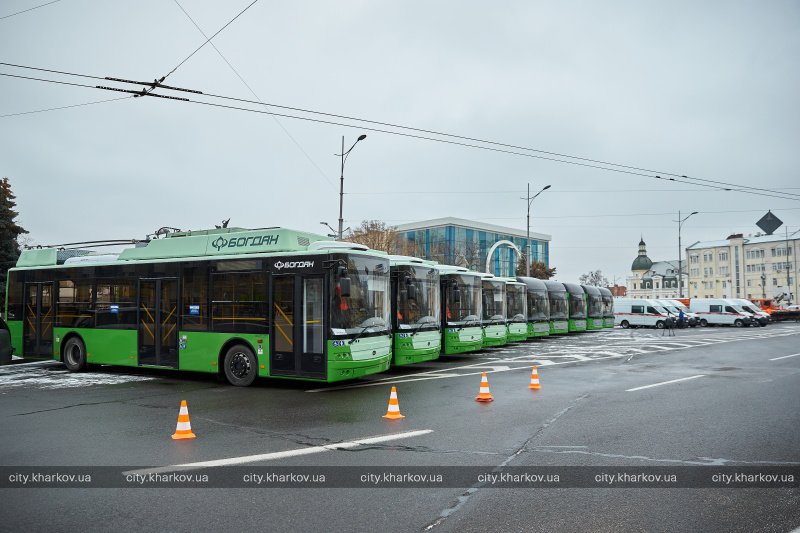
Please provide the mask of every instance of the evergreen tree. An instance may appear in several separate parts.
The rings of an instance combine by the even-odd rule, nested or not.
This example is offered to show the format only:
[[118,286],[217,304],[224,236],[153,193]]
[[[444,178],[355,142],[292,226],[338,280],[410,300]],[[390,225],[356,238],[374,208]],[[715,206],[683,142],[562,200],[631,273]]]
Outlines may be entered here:
[[14,196],[11,190],[9,181],[7,177],[0,179],[0,307],[4,307],[6,295],[6,281],[8,269],[14,267],[20,254],[18,239],[20,235],[28,232],[14,221],[18,214],[14,209],[16,205]]

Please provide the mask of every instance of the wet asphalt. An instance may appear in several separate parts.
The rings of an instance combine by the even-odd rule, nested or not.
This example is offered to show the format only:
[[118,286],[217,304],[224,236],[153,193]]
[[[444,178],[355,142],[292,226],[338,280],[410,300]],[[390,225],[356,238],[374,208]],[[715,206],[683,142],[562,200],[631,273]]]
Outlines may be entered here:
[[[155,467],[287,451],[420,430],[426,434],[338,450],[248,463],[253,466],[426,467],[481,465],[486,467],[587,466],[800,465],[800,356],[769,360],[800,352],[800,327],[790,323],[759,328],[718,328],[679,330],[673,339],[653,330],[613,330],[534,341],[399,369],[352,383],[327,385],[263,379],[250,388],[233,388],[208,375],[102,367],[88,374],[70,375],[55,361],[0,368],[0,464],[8,466],[102,466]],[[236,529],[326,531],[665,531],[669,530],[788,531],[800,526],[800,489],[498,488],[477,485],[445,488],[241,488],[163,489],[141,488],[51,489],[0,488],[0,530],[203,530]],[[196,440],[172,441],[180,400],[187,400]],[[402,421],[384,420],[391,385],[397,385]],[[482,371],[487,371],[494,402],[475,403]],[[542,390],[529,391],[530,364],[538,364]],[[629,389],[694,376],[700,377],[635,391]]]

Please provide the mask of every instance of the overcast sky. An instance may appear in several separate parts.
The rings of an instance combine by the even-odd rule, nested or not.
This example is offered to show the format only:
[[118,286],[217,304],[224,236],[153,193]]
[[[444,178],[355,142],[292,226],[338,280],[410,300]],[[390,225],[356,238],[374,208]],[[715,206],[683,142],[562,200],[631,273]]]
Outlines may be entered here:
[[[793,1],[586,1],[552,2],[402,1],[281,2],[260,0],[212,41],[263,102],[370,119],[656,170],[800,194],[800,31],[800,3]],[[677,212],[701,211],[684,225],[683,244],[724,238],[732,232],[756,233],[755,221],[769,208],[792,229],[800,226],[800,201],[744,194],[352,128],[148,97],[0,118],[0,176],[10,177],[22,222],[35,244],[140,237],[163,226],[200,230],[229,217],[233,227],[283,226],[320,233],[319,220],[337,225],[341,135],[349,146],[361,132],[369,135],[351,154],[345,169],[344,225],[356,226],[362,219],[381,219],[394,224],[452,215],[525,230],[525,187],[553,186],[533,203],[532,231],[552,234],[551,262],[564,282],[595,268],[623,284],[642,234],[652,260],[677,259]],[[108,1],[62,0],[0,21],[0,61],[91,75],[150,80],[168,73],[206,40],[173,0]],[[125,96],[100,90],[0,77],[0,116]],[[164,83],[220,95],[254,100],[249,90],[209,44],[179,67]],[[210,36],[252,1],[178,0],[200,27]],[[99,81],[0,66],[0,72],[97,85]],[[2,0],[0,17],[41,4],[46,0]],[[253,105],[188,95],[197,100],[259,108]]]

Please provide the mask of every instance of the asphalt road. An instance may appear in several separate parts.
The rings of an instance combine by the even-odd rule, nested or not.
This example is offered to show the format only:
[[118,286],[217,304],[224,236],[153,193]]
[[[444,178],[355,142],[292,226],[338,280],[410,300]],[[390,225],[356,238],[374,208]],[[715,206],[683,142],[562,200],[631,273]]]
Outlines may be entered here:
[[[61,364],[48,362],[0,367],[0,464],[22,466],[86,466],[165,467],[226,459],[245,466],[298,467],[422,467],[432,473],[445,466],[484,466],[496,472],[522,467],[598,466],[607,467],[800,466],[800,327],[790,324],[744,329],[722,328],[679,330],[674,338],[653,330],[612,330],[530,342],[401,369],[348,384],[330,385],[264,380],[247,389],[229,387],[212,376],[105,367],[88,374],[67,374]],[[438,488],[192,488],[0,489],[0,530],[201,530],[234,529],[330,531],[631,531],[686,530],[789,531],[800,526],[800,489],[701,488],[493,488],[477,482],[469,486]],[[181,399],[188,401],[195,440],[171,440]],[[390,386],[397,385],[402,421],[384,420]],[[481,372],[486,370],[494,402],[475,403]],[[529,391],[530,364],[538,364],[542,390]],[[214,469],[193,467],[195,473]],[[379,436],[368,443],[353,442]]]

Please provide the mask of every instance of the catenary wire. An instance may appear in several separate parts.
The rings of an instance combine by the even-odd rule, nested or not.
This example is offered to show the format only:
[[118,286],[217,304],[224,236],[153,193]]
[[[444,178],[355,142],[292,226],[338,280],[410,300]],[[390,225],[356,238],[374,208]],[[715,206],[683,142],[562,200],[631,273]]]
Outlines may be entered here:
[[60,0],[52,0],[52,1],[42,4],[23,10],[0,17],[0,20],[8,19],[14,16],[18,15],[49,5],[62,1]]
[[67,109],[81,107],[97,104],[122,100],[132,98],[132,96],[127,97],[114,98],[94,101],[77,104],[55,107],[43,109],[12,113],[0,115],[0,118],[3,118],[16,116],[33,114],[46,112]]
[[[207,39],[209,43],[223,60],[261,105],[266,106],[255,92],[237,70],[222,53],[201,28],[181,4],[178,0],[174,1],[199,32]],[[277,117],[272,116],[274,121],[283,131],[318,172],[334,189],[335,185],[327,175],[311,157]]]
[[[762,196],[791,200],[800,200],[800,194],[778,192],[771,189],[763,189],[724,183],[732,187],[724,187],[720,185],[709,185],[686,180],[698,180],[698,178],[690,178],[686,176],[674,177],[664,177],[626,169],[633,169],[637,167],[607,163],[618,168],[579,162],[583,161],[596,161],[572,156],[563,156],[577,160],[572,161],[528,153],[522,153],[506,149],[496,148],[437,138],[376,128],[330,121],[241,107],[181,98],[182,101],[204,105],[294,119],[358,129],[461,146],[533,158],[632,175],[681,183],[713,189],[727,190]],[[107,87],[93,86],[1,73],[1,75],[47,82],[109,90],[121,90]],[[206,96],[253,103],[258,102],[203,93]],[[476,140],[487,144],[505,146],[514,146],[495,142]],[[551,153],[522,147],[522,150],[540,153]],[[369,123],[393,125],[360,119],[350,119]],[[288,107],[268,104],[263,104],[284,109]],[[140,96],[159,96],[143,92]],[[392,126],[414,131],[416,129],[399,126]],[[345,116],[317,113],[323,115],[341,117]],[[440,135],[458,138],[462,137],[445,134]],[[679,176],[673,173],[664,173],[670,176]],[[656,172],[651,170],[642,169],[646,172]]]

